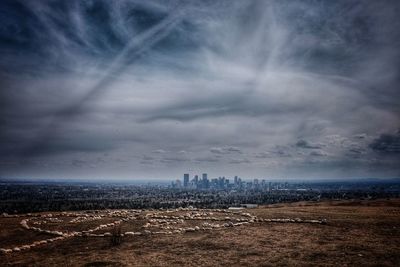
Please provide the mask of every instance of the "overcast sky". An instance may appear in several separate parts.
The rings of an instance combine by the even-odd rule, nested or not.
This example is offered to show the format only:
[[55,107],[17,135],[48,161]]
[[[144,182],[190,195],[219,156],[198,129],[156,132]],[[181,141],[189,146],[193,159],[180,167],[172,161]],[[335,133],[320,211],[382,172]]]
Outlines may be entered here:
[[319,178],[400,177],[400,1],[306,0],[225,1],[73,0],[2,0],[0,7],[0,177],[6,178],[143,179],[177,179],[187,172],[192,174],[206,172],[212,177],[238,175],[245,178]]

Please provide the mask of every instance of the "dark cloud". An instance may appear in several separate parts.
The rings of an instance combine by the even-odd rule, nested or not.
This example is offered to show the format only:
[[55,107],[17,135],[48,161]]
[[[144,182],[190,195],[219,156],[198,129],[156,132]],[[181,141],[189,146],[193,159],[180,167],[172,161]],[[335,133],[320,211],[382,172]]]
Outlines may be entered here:
[[83,160],[75,159],[76,160],[72,160],[71,165],[75,167],[79,167],[77,168],[83,167],[89,165],[87,161]]
[[394,0],[372,1],[353,0],[323,1],[233,1],[126,0],[114,1],[46,0],[40,1],[4,0],[0,7],[0,176],[36,177],[104,177],[142,178],[174,176],[187,169],[245,176],[283,176],[292,175],[300,177],[339,175],[396,176],[400,173],[398,161],[399,135],[394,133],[400,125],[399,84],[400,3]]
[[358,154],[363,154],[365,151],[365,149],[357,147],[353,147],[349,149],[350,154],[351,153]]
[[242,152],[238,147],[228,146],[226,147],[212,147],[210,150],[211,153],[218,154],[224,154],[237,153],[241,154]]
[[315,156],[319,157],[323,156],[327,156],[327,153],[326,153],[322,151],[311,151],[310,154],[310,156]]
[[248,164],[252,162],[248,159],[244,158],[240,159],[232,159],[228,162],[231,164]]
[[98,136],[91,137],[83,135],[78,138],[74,137],[71,139],[67,137],[50,139],[51,138],[47,139],[45,145],[41,142],[35,142],[30,146],[22,149],[22,157],[28,156],[26,157],[41,155],[49,155],[61,153],[76,152],[98,152],[111,151],[118,146],[118,142],[112,141],[107,138],[102,137]]
[[363,133],[361,134],[357,134],[353,136],[354,138],[359,139],[364,139],[368,137],[367,134]]
[[291,152],[290,148],[282,146],[278,146],[276,147],[270,151],[268,152],[274,157],[291,157],[292,155],[292,150]]
[[190,160],[188,158],[180,157],[175,157],[169,156],[168,157],[164,157],[159,161],[161,162],[166,163],[181,162],[185,162]]
[[400,153],[400,131],[396,133],[398,134],[382,134],[377,138],[372,141],[369,145],[369,147],[373,150],[377,152],[384,153]]
[[311,149],[320,149],[321,147],[321,145],[319,144],[312,144],[305,140],[299,140],[298,142],[297,140],[296,146],[300,148]]
[[271,157],[271,153],[267,152],[262,152],[258,153],[254,156],[257,158],[263,159]]
[[162,154],[166,153],[166,151],[162,149],[158,149],[151,152],[158,154]]

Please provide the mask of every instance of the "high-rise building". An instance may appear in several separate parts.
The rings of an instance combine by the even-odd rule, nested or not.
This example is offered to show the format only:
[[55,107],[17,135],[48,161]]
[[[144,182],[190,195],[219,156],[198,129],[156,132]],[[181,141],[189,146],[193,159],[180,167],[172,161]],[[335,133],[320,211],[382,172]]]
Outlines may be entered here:
[[189,186],[189,174],[184,174],[183,184],[185,188]]
[[209,181],[207,177],[207,173],[203,173],[202,176],[202,185],[201,187],[205,189],[209,188]]

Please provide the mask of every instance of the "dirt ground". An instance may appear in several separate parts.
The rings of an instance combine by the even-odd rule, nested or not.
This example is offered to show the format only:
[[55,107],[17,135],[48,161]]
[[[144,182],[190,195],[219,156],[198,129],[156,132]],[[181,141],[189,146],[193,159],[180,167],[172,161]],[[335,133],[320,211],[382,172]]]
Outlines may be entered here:
[[[0,266],[7,266],[400,266],[400,198],[389,200],[342,201],[320,202],[316,203],[304,202],[272,205],[246,210],[260,218],[281,218],[326,219],[328,224],[257,222],[236,227],[169,235],[124,236],[120,245],[112,245],[109,237],[74,237],[24,251],[7,254],[0,254]],[[36,233],[22,229],[19,224],[22,218],[0,218],[0,247],[22,244],[30,240],[38,240],[47,238],[44,234]],[[121,227],[130,228],[126,224]]]

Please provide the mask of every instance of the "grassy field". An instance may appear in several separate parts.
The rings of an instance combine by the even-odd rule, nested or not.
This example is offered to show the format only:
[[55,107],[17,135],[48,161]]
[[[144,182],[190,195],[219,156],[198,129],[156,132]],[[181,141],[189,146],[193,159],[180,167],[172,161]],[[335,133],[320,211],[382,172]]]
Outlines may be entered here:
[[[109,237],[75,237],[55,242],[24,251],[7,254],[0,254],[0,265],[5,266],[400,266],[400,199],[391,200],[339,201],[312,203],[305,202],[264,206],[246,211],[260,218],[280,218],[327,219],[327,224],[256,222],[235,227],[168,235],[124,236],[120,245],[112,245]],[[22,218],[0,218],[0,248],[23,244],[30,241],[46,239],[46,234],[32,232],[21,228],[19,224]],[[145,221],[122,222],[121,228],[130,230],[140,228]],[[52,228],[72,226],[53,225]],[[83,229],[85,225],[76,226]]]

